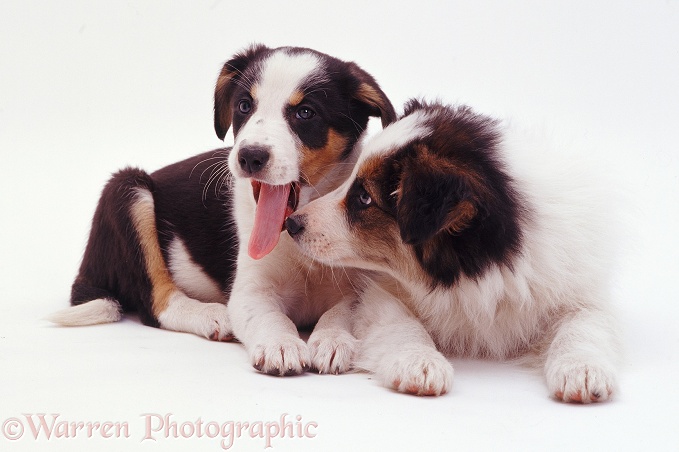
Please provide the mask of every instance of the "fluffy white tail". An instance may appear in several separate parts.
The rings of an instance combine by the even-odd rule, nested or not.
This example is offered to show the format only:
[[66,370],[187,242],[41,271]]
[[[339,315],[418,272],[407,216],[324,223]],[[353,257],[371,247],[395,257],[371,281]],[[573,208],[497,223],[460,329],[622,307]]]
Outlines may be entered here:
[[78,305],[69,307],[54,313],[46,319],[52,322],[64,326],[82,326],[109,323],[118,321],[122,318],[121,307],[117,301],[110,299],[100,298]]

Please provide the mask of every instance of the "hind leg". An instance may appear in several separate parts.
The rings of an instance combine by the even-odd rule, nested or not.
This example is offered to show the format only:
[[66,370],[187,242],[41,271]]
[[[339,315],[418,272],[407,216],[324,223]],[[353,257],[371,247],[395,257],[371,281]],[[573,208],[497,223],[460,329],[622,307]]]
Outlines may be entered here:
[[151,311],[157,320],[160,327],[169,330],[192,333],[215,340],[227,341],[233,338],[225,304],[219,303],[205,303],[187,296],[176,284],[171,275],[160,248],[152,194],[147,190],[138,190],[130,208],[132,221],[137,234],[140,246],[145,263],[146,273],[151,284]]
[[71,295],[72,308],[65,309],[51,316],[49,319],[59,324],[71,326],[112,322],[121,319],[120,311],[138,311],[142,322],[147,325],[158,327],[158,322],[151,310],[151,287],[140,251],[140,244],[130,216],[130,207],[138,190],[150,190],[154,186],[151,177],[140,169],[127,168],[113,175],[104,188],[93,217],[90,233],[78,274],[72,286]]
[[89,239],[78,275],[72,287],[71,300],[73,307],[54,314],[50,320],[63,325],[86,325],[120,320],[120,310],[138,311],[141,321],[146,325],[177,331],[192,333],[217,340],[225,340],[231,337],[231,330],[224,303],[205,303],[189,297],[174,283],[160,249],[153,197],[154,182],[148,174],[138,169],[129,168],[116,173],[105,187],[94,215]]
[[191,333],[217,341],[233,341],[233,336],[226,305],[218,303],[205,303],[191,298],[180,291],[176,291],[168,297],[166,308],[159,315],[159,321],[161,328],[174,331]]

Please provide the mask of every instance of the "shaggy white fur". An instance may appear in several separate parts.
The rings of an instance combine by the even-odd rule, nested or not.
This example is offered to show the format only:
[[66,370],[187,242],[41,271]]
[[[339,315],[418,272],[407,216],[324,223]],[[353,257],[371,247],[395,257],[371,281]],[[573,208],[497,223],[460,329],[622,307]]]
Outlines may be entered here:
[[[431,279],[418,263],[411,247],[402,243],[395,227],[386,221],[380,228],[398,244],[389,259],[366,258],[365,249],[372,246],[360,239],[371,236],[361,233],[362,223],[345,220],[349,203],[347,196],[358,174],[365,178],[361,165],[368,160],[375,167],[375,157],[387,161],[409,142],[435,132],[431,117],[418,111],[418,116],[410,115],[388,127],[374,139],[364,143],[361,158],[352,178],[335,191],[299,210],[295,217],[303,220],[303,231],[294,237],[303,251],[318,260],[379,271],[368,278],[355,314],[355,335],[361,340],[356,367],[375,373],[385,385],[404,392],[437,395],[448,390],[452,384],[453,368],[443,355],[510,359],[532,356],[543,368],[550,394],[559,399],[584,403],[607,400],[616,389],[616,368],[619,351],[616,322],[609,309],[609,277],[611,238],[609,223],[614,222],[606,197],[597,188],[597,174],[588,174],[586,160],[574,160],[572,152],[556,149],[540,135],[504,125],[498,154],[522,202],[519,224],[522,234],[520,249],[506,262],[495,262],[476,277],[462,276],[451,286],[439,285],[432,289]],[[375,182],[362,180],[365,187]]]

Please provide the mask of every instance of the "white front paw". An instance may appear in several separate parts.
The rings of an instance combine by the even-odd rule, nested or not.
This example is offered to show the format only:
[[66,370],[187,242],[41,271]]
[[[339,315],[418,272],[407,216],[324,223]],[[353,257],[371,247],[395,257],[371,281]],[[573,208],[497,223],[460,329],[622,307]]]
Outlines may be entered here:
[[255,345],[252,349],[251,360],[253,367],[260,371],[271,375],[282,376],[297,375],[303,373],[307,368],[310,361],[308,348],[306,343],[298,337],[290,335],[282,337]]
[[603,366],[557,359],[547,364],[546,369],[546,374],[548,386],[552,395],[559,400],[566,402],[588,403],[593,402],[602,402],[611,398],[615,385],[615,372],[611,366]]
[[320,373],[331,373],[335,374],[344,373],[351,369],[352,363],[357,341],[349,332],[341,329],[325,329],[313,332],[309,339],[309,346],[312,367]]
[[413,350],[405,352],[395,352],[388,357],[389,362],[383,364],[383,368],[378,370],[378,376],[387,386],[400,392],[423,396],[437,396],[448,392],[452,387],[454,373],[452,365],[441,353],[433,349],[426,349],[422,350]]

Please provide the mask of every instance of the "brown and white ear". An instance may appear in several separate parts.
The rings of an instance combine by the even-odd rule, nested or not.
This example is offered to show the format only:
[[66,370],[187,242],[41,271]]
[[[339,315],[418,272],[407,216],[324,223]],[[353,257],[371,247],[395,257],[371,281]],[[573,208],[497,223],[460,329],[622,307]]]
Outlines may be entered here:
[[220,140],[223,140],[232,122],[232,113],[231,98],[239,80],[242,78],[244,72],[254,57],[262,52],[269,50],[266,46],[259,44],[255,44],[241,52],[236,54],[224,64],[216,83],[214,98],[214,125],[216,133]]
[[416,157],[408,157],[403,164],[396,207],[397,219],[403,243],[414,245],[420,244],[443,232],[455,235],[467,229],[477,214],[477,208],[471,187],[463,177],[450,171],[443,171],[435,165],[435,160],[425,161]]
[[373,77],[354,63],[348,63],[352,74],[359,82],[354,94],[354,98],[366,105],[370,108],[370,116],[380,117],[383,128],[396,120],[397,116],[394,107],[386,95],[379,86]]

